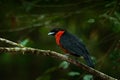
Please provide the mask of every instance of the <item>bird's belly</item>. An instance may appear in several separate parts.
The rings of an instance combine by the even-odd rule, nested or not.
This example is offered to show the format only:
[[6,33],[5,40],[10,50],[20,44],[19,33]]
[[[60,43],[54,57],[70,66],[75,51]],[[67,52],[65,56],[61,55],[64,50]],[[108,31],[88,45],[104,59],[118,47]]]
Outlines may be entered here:
[[63,51],[67,54],[68,54],[79,57],[81,55],[78,55],[74,53],[72,53],[66,49],[61,46],[60,46]]
[[69,53],[70,52],[62,47],[61,48],[65,53]]

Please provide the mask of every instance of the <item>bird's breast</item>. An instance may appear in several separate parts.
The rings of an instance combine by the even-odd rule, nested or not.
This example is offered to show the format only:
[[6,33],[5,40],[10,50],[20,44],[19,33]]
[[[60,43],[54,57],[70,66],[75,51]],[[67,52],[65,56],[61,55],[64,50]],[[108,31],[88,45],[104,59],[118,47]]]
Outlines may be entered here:
[[61,45],[60,42],[61,37],[64,33],[64,31],[60,31],[58,32],[57,32],[55,36],[57,45],[61,46],[59,45]]

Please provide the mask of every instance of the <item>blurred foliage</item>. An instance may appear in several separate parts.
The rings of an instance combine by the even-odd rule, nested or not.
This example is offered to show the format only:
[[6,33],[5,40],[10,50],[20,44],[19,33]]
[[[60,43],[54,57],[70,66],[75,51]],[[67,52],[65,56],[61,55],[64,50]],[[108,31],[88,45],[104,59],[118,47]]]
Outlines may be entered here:
[[83,79],[84,80],[89,80],[94,79],[92,77],[94,76],[90,75],[85,75]]
[[[50,37],[46,34],[54,27],[61,27],[67,29],[67,30],[81,38],[88,48],[95,63],[96,67],[96,69],[116,78],[120,79],[120,1],[118,0],[0,0],[0,33],[1,37],[17,42],[25,46],[27,46],[42,49],[48,49],[63,53],[60,48],[56,46],[55,41],[53,37]],[[69,65],[66,63],[56,59],[54,59],[48,56],[44,56],[31,54],[17,54],[1,53],[0,56],[0,80],[89,80],[90,77],[91,79],[91,75],[89,75],[84,71],[72,65]],[[3,47],[14,47],[10,45],[2,42],[0,42],[0,46]],[[82,59],[81,62],[83,62]]]

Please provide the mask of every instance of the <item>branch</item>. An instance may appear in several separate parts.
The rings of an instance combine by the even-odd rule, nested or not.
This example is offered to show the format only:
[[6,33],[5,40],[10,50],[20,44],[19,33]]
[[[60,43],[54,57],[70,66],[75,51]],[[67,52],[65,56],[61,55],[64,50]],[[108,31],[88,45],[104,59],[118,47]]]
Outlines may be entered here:
[[9,40],[2,38],[0,38],[0,41],[3,42],[7,43],[11,45],[21,47],[25,47],[22,45]]
[[1,30],[0,31],[1,32],[13,32],[26,30],[36,28],[38,28],[44,25],[39,23],[38,24],[34,24],[31,26],[22,27],[14,29]]
[[[39,54],[49,56],[62,60],[64,60],[72,64],[73,64],[78,67],[94,75],[95,76],[99,77],[100,79],[101,80],[119,80],[117,79],[116,79],[101,72],[92,68],[85,65],[81,63],[66,56],[62,54],[55,52],[56,51],[44,50],[36,49],[27,47],[17,48],[19,47],[15,48],[10,48],[4,47],[0,47],[0,53],[4,53],[5,52],[10,53],[14,53],[12,52],[16,53],[20,52],[18,53],[22,52],[20,53],[26,53]],[[1,38],[0,40],[1,42]],[[4,40],[6,40],[5,38]]]

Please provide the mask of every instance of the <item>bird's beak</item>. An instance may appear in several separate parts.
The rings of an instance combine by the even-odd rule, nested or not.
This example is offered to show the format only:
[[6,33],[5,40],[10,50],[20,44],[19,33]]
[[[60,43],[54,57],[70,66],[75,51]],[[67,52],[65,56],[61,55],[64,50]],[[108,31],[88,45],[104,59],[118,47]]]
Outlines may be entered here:
[[52,35],[56,32],[49,32],[48,35]]

